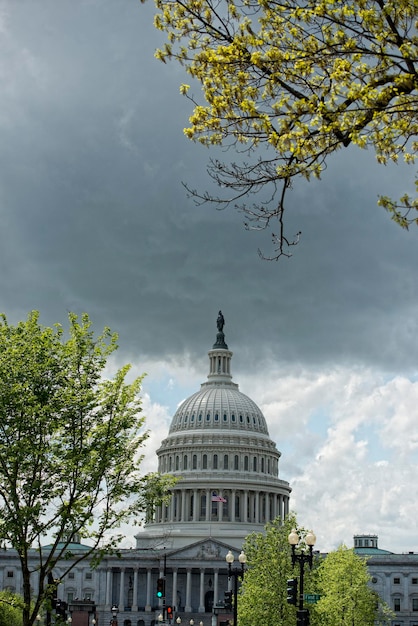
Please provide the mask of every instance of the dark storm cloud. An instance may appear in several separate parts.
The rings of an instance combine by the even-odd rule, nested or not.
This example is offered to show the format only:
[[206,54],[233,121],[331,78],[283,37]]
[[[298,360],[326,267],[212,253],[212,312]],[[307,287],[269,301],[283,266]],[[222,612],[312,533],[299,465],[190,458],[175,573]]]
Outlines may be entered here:
[[417,234],[400,231],[376,205],[377,193],[402,193],[402,168],[378,169],[371,154],[352,150],[339,154],[319,183],[297,185],[289,197],[289,233],[302,230],[302,240],[291,259],[269,264],[258,259],[257,246],[270,253],[269,233],[247,233],[242,227],[242,217],[234,211],[195,206],[186,196],[181,180],[203,189],[208,184],[204,169],[211,152],[187,141],[181,133],[191,109],[177,88],[185,78],[175,64],[161,65],[152,56],[163,37],[152,28],[152,4],[141,6],[137,0],[2,2],[4,24],[1,57],[4,90],[0,108],[1,308],[13,319],[23,318],[29,309],[40,309],[44,323],[63,321],[68,310],[87,311],[98,326],[109,325],[120,334],[121,351],[157,357],[187,351],[199,355],[213,342],[217,309],[225,311],[227,339],[249,369],[254,366],[253,354],[309,364],[324,362],[371,363],[386,369],[414,369],[417,358]]

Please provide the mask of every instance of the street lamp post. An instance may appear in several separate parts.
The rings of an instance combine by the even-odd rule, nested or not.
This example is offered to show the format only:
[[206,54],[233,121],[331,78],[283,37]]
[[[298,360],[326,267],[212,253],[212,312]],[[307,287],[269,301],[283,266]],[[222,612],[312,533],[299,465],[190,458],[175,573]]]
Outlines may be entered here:
[[234,586],[233,609],[233,626],[237,626],[237,615],[238,601],[237,597],[238,591],[238,579],[243,580],[245,572],[246,556],[242,550],[238,558],[241,568],[232,568],[232,564],[234,561],[234,555],[230,549],[226,556],[226,561],[228,564],[228,579],[234,578]]
[[[300,568],[299,587],[299,596],[297,616],[297,626],[308,626],[309,622],[309,611],[304,609],[304,567],[306,562],[311,570],[313,562],[313,547],[316,541],[316,535],[311,531],[307,532],[303,539],[294,528],[288,536],[288,541],[291,546],[292,551],[291,555],[293,568],[297,562]],[[299,553],[296,553],[297,546],[300,550]],[[306,546],[308,547],[308,551],[306,553]]]

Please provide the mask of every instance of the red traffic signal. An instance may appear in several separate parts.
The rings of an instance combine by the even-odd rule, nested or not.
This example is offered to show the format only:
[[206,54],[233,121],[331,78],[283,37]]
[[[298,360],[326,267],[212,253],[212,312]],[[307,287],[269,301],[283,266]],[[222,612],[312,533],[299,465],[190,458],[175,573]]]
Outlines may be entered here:
[[167,606],[166,609],[167,614],[167,618],[170,619],[173,617],[173,607],[171,606]]

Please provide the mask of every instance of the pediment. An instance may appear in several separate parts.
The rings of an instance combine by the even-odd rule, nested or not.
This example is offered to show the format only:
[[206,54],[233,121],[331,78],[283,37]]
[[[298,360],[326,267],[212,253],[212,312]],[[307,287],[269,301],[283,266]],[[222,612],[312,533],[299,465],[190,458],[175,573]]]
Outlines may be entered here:
[[224,543],[211,538],[209,538],[197,542],[188,546],[175,550],[170,553],[170,559],[183,560],[216,561],[225,561],[225,556],[230,548]]

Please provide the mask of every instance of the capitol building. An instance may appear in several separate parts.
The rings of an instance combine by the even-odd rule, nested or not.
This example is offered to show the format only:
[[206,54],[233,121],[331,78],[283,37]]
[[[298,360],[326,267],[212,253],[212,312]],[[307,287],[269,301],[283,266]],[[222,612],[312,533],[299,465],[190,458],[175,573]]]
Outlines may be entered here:
[[[107,626],[117,612],[117,626],[156,626],[167,617],[167,607],[173,611],[171,622],[188,626],[210,626],[217,622],[213,618],[231,584],[225,556],[231,550],[237,563],[244,541],[249,533],[263,531],[266,524],[278,517],[284,519],[289,511],[290,484],[280,478],[280,452],[270,437],[265,418],[255,402],[239,390],[238,384],[233,381],[231,364],[233,355],[225,340],[223,315],[219,311],[215,342],[209,352],[208,374],[200,389],[181,404],[172,419],[168,433],[157,451],[159,472],[178,477],[169,504],[157,507],[153,516],[137,534],[135,547],[105,557],[97,568],[92,568],[88,559],[81,560],[59,584],[57,594],[60,601],[69,605],[64,619],[72,618],[72,626]],[[396,613],[391,626],[418,626],[418,554],[396,555],[377,547],[377,536],[359,535],[354,538],[355,551],[368,557],[372,586]],[[22,582],[18,557],[15,550],[2,550],[0,562],[0,588],[22,593]],[[76,540],[69,547],[75,558],[88,548]],[[57,562],[53,578],[59,580],[68,566]],[[165,580],[164,600],[157,597],[157,580]]]

